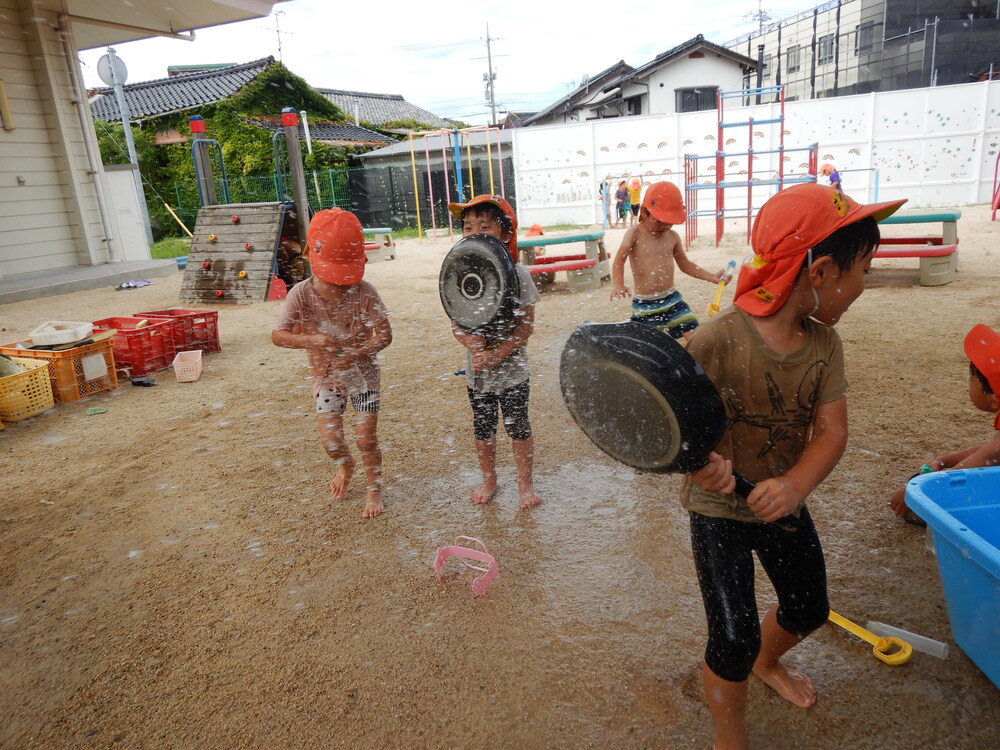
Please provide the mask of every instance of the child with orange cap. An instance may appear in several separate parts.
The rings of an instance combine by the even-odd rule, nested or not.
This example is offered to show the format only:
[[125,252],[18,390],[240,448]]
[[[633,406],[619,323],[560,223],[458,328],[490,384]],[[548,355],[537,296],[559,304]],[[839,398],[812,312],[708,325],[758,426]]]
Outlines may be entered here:
[[829,179],[829,185],[834,188],[842,191],[842,181],[838,171],[832,163],[826,162],[820,166],[820,174]]
[[[652,326],[679,340],[683,335],[686,339],[699,323],[690,308],[674,285],[674,265],[690,276],[716,284],[722,276],[725,270],[713,274],[703,269],[688,258],[678,234],[671,227],[685,221],[686,213],[679,189],[670,182],[658,182],[648,188],[642,202],[639,225],[627,231],[612,264],[612,300],[632,296],[632,320]],[[635,288],[634,293],[623,283],[626,259],[630,264]]]
[[517,221],[513,209],[504,198],[493,195],[478,195],[467,203],[449,203],[451,215],[462,223],[463,235],[486,234],[497,238],[505,245],[515,264],[520,290],[515,306],[516,326],[505,340],[488,344],[482,336],[471,334],[453,324],[452,329],[456,338],[467,350],[466,382],[473,415],[475,449],[484,481],[471,494],[471,501],[485,504],[493,499],[497,486],[496,459],[496,432],[499,418],[498,409],[502,410],[504,427],[511,440],[518,477],[519,508],[531,508],[542,502],[533,487],[533,441],[528,414],[530,369],[528,365],[526,343],[534,329],[534,305],[539,295],[527,269],[519,263],[516,243]]
[[[989,440],[981,444],[950,454],[931,459],[921,468],[922,472],[993,466],[1000,465],[1000,333],[983,324],[977,324],[967,334],[964,341],[964,350],[969,361],[969,374],[968,389],[969,399],[977,409],[995,414],[993,425],[995,431]],[[925,522],[905,505],[905,486],[895,491],[888,502],[895,513],[914,525],[926,526]]]
[[375,517],[383,513],[382,484],[382,456],[377,437],[377,421],[380,402],[380,370],[376,354],[392,342],[392,334],[387,311],[375,287],[363,279],[366,259],[362,226],[353,214],[338,208],[319,211],[312,219],[307,234],[308,258],[313,275],[290,290],[272,332],[272,341],[276,346],[306,350],[312,378],[318,425],[323,447],[339,468],[330,484],[332,497],[339,499],[346,495],[356,465],[344,436],[343,415],[348,398],[354,407],[356,441],[367,477],[367,490],[363,518]]
[[[690,474],[681,491],[682,505],[689,511],[693,554],[709,625],[702,682],[714,724],[716,750],[749,747],[744,721],[749,674],[754,673],[786,700],[802,708],[813,706],[817,692],[810,678],[787,668],[779,658],[829,618],[825,565],[817,533],[805,505],[806,498],[836,465],[846,446],[848,428],[843,350],[834,326],[864,289],[866,273],[879,240],[878,221],[894,212],[904,201],[862,205],[828,186],[800,184],[777,193],[759,210],[752,232],[753,259],[741,268],[733,305],[696,330],[687,348],[720,390],[729,420],[722,439],[705,467]],[[773,584],[778,601],[759,622],[755,595],[753,551]],[[736,472],[757,485],[744,497],[735,494]],[[798,524],[772,523],[789,514],[797,517]]]

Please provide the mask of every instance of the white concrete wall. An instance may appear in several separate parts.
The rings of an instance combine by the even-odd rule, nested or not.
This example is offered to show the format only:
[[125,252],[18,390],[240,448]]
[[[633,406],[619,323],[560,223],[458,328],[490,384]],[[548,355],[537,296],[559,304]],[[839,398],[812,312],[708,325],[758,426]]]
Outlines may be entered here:
[[88,172],[83,130],[73,103],[75,99],[54,13],[33,13],[29,0],[0,0],[0,77],[4,82],[16,129],[0,131],[0,227],[0,277],[108,261],[108,254],[93,181]]
[[[994,169],[1000,145],[1000,81],[996,81],[785,103],[785,123],[726,128],[722,146],[727,180],[746,180],[752,162],[754,178],[764,181],[776,177],[778,155],[763,152],[777,149],[781,130],[785,130],[784,176],[801,177],[807,173],[807,152],[797,151],[817,142],[819,162],[833,161],[843,176],[845,192],[862,201],[908,198],[910,207],[957,206],[988,202],[992,196]],[[668,179],[683,188],[684,154],[714,155],[719,119],[714,111],[627,118],[513,130],[519,221],[522,225],[564,223],[582,224],[601,223],[600,183],[604,180],[637,173],[647,181]],[[780,114],[778,105],[735,108],[727,104],[725,122],[772,119]],[[726,210],[746,210],[747,188],[726,190]],[[715,159],[700,159],[698,183],[715,183]],[[776,186],[762,185],[752,191],[755,209],[777,190]],[[699,190],[700,208],[714,208],[713,190]],[[756,153],[748,160],[751,142]]]

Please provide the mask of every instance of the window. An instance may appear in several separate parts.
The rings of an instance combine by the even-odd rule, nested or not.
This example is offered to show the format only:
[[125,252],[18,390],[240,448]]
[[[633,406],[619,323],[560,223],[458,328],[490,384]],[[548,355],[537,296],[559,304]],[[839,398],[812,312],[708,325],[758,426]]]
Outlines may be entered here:
[[866,22],[857,27],[856,46],[856,53],[861,53],[869,51],[873,48],[875,37],[875,22]]
[[636,116],[642,114],[641,101],[641,96],[636,96],[626,99],[624,102],[627,116]]
[[716,109],[716,94],[719,87],[699,87],[701,88],[681,89],[675,89],[675,111],[679,113]]
[[835,57],[835,35],[832,34],[821,37],[818,41],[817,48],[817,64],[827,64],[833,62]]
[[786,54],[786,71],[790,73],[798,71],[800,66],[800,47],[796,45],[787,49]]

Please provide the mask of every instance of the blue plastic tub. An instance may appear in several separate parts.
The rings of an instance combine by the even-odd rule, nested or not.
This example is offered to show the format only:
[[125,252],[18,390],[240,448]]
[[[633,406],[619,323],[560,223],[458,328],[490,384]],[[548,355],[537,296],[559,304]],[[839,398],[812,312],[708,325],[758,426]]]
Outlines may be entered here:
[[186,268],[186,263],[188,259],[188,256],[179,256],[172,259],[178,264],[178,268],[182,270]]
[[930,473],[913,479],[906,486],[906,503],[927,522],[933,534],[938,564],[954,640],[996,686],[1000,687],[1000,467]]

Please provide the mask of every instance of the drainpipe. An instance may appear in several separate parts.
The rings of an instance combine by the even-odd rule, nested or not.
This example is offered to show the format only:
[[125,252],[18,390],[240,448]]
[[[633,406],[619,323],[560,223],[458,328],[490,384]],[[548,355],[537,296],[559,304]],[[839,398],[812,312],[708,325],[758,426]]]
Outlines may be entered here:
[[84,144],[88,161],[90,176],[93,181],[110,261],[119,263],[122,259],[117,249],[117,242],[114,237],[107,200],[101,177],[103,169],[96,146],[92,120],[87,103],[87,99],[80,75],[75,51],[70,41],[71,33],[65,13],[58,17],[58,28],[75,97],[75,105],[81,125]]

